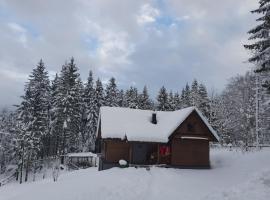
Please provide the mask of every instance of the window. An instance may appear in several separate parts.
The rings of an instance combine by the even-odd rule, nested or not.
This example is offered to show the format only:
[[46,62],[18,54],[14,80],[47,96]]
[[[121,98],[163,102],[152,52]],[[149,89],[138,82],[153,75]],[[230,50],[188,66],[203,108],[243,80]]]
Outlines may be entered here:
[[188,131],[190,132],[194,132],[194,125],[189,123],[188,122],[187,127]]

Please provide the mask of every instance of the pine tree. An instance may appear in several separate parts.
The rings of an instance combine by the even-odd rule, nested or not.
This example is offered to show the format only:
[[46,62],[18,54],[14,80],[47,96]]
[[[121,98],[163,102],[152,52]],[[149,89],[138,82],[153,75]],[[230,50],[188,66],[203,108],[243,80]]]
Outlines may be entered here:
[[82,131],[83,139],[83,143],[86,147],[88,151],[94,149],[94,137],[96,129],[96,120],[98,117],[98,115],[96,106],[96,98],[94,84],[92,71],[90,71],[86,86],[85,87],[83,98],[84,98],[85,111],[85,115],[83,118],[83,120],[85,124],[84,130]]
[[153,109],[152,104],[151,106],[151,101],[149,96],[147,87],[145,85],[141,94],[139,94],[138,99],[138,104],[139,104],[138,108],[141,109],[145,110],[149,110]]
[[[249,50],[253,53],[253,55],[249,60],[249,62],[254,63],[255,63],[256,67],[256,68],[255,72],[260,73],[267,73],[270,69],[270,37],[269,33],[270,29],[270,0],[260,0],[259,3],[260,5],[258,9],[251,11],[253,13],[259,14],[263,15],[256,20],[261,23],[254,28],[249,31],[248,34],[251,34],[249,40],[256,41],[252,44],[244,45],[245,48]],[[270,91],[270,77],[268,76],[263,85]]]
[[176,110],[182,109],[183,106],[182,105],[181,97],[180,96],[178,92],[177,91],[174,95],[175,109]]
[[124,90],[121,89],[118,94],[118,99],[117,97],[118,101],[118,106],[121,107],[126,107],[127,102],[126,104],[126,102]]
[[208,96],[206,87],[202,84],[200,84],[198,88],[198,99],[197,106],[198,108],[204,115],[205,116],[209,119],[210,115],[210,102]]
[[75,145],[77,147],[73,148],[77,150],[75,151],[81,151],[85,150],[84,147],[86,146],[84,142],[83,141],[83,132],[85,127],[84,124],[84,119],[83,121],[85,114],[85,104],[83,96],[84,96],[84,85],[81,79],[79,77],[76,83],[76,88],[78,89],[74,90],[77,92],[78,100],[78,117],[74,119],[77,120],[77,125],[76,129],[78,130],[78,135],[76,139],[75,141],[74,139]]
[[112,77],[109,81],[109,82],[106,87],[105,92],[105,105],[108,106],[113,107],[117,107],[118,105],[118,91],[116,83],[115,78]]
[[48,155],[47,149],[48,149],[49,128],[50,88],[50,84],[47,71],[46,72],[44,64],[41,59],[37,66],[29,77],[29,81],[25,87],[25,94],[22,98],[23,100],[17,111],[18,115],[18,119],[17,128],[18,132],[17,137],[18,144],[17,149],[17,154],[20,157],[18,165],[20,165],[21,171],[21,177],[20,182],[22,182],[22,171],[24,166],[26,170],[25,177],[25,181],[29,180],[28,179],[28,172],[30,167],[30,162],[35,159]]
[[181,99],[182,104],[182,108],[184,108],[188,107],[186,103],[186,95],[184,87],[181,92],[180,101]]
[[170,91],[168,97],[168,111],[174,111],[176,109],[176,105],[174,96],[172,91]]
[[97,113],[99,113],[100,107],[105,105],[104,95],[104,91],[102,83],[100,80],[101,79],[97,79],[96,83],[95,92],[95,101],[96,101],[95,103],[97,111]]
[[191,87],[190,96],[191,105],[197,107],[199,107],[199,98],[198,89],[199,91],[198,87],[198,83],[196,79],[194,79],[194,80]]
[[166,89],[163,85],[162,88],[161,88],[157,97],[157,109],[161,111],[165,111],[169,110],[168,94]]
[[35,149],[35,146],[33,138],[35,138],[35,137],[32,131],[31,132],[33,117],[31,107],[31,91],[29,85],[25,85],[25,94],[26,95],[22,96],[22,101],[17,110],[17,119],[16,128],[17,132],[16,139],[17,145],[16,151],[17,163],[19,171],[20,177],[20,183],[22,183],[23,179],[23,173],[26,161],[27,161],[28,164],[31,158],[32,159],[37,155],[39,150]]
[[126,104],[127,102],[127,107],[131,108],[136,109],[139,107],[138,92],[137,88],[131,86],[130,89],[127,90],[125,94]]
[[58,101],[59,97],[60,94],[61,96],[60,89],[60,79],[58,75],[59,74],[56,74],[54,80],[52,81],[51,92],[51,99],[50,122],[50,134],[52,138],[50,151],[52,155],[59,155],[60,153],[60,144],[62,144],[61,132],[62,134],[63,132],[63,113],[61,109],[60,105]]
[[44,64],[41,59],[37,66],[29,77],[29,81],[26,85],[25,90],[26,94],[23,98],[23,102],[19,108],[20,116],[20,121],[25,130],[24,131],[28,133],[28,141],[31,141],[31,155],[29,155],[29,159],[36,158],[40,155],[42,157],[47,154],[46,150],[48,145],[47,140],[49,136],[49,109],[50,103],[49,105],[50,95],[50,84],[48,76],[48,73],[45,68]]
[[191,106],[191,97],[190,92],[191,94],[190,90],[190,86],[189,88],[188,82],[185,87],[182,91],[181,96],[181,100],[183,108],[185,108]]
[[29,82],[30,90],[31,88],[32,100],[33,114],[34,120],[32,123],[32,131],[35,132],[37,142],[37,146],[40,150],[41,156],[48,155],[48,151],[47,153],[46,150],[49,144],[48,145],[49,129],[49,123],[50,91],[50,82],[48,77],[48,73],[45,68],[44,64],[42,60],[41,59],[37,66],[37,68],[33,70],[33,74],[31,76],[30,74]]
[[61,124],[62,122],[63,131],[61,137],[61,153],[64,154],[68,152],[72,152],[78,150],[79,137],[80,131],[82,108],[81,96],[82,84],[79,78],[78,68],[76,66],[72,57],[70,62],[64,65],[63,65],[60,76],[59,85],[59,93],[57,96],[57,108],[60,115],[62,119]]
[[8,164],[12,164],[11,162],[15,157],[15,153],[14,149],[16,148],[15,137],[16,132],[15,125],[16,127],[15,120],[15,115],[14,113],[7,110],[8,109],[3,109],[0,114],[0,162],[0,174],[4,172],[5,171]]

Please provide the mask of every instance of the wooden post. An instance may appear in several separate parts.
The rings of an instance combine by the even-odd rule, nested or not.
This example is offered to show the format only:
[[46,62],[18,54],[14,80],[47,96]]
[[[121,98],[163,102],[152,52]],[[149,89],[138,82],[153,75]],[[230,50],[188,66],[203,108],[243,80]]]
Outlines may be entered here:
[[158,143],[157,154],[157,164],[161,163],[160,162],[159,148],[159,144]]
[[131,165],[132,161],[132,144],[130,144],[129,147],[129,162]]

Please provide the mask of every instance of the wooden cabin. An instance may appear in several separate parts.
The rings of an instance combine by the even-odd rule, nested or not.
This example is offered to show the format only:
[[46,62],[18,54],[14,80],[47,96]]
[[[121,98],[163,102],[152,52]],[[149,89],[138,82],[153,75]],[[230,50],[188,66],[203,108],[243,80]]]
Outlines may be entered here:
[[119,160],[126,160],[128,164],[133,166],[148,165],[164,165],[169,167],[192,168],[210,168],[209,149],[209,142],[218,142],[219,138],[217,134],[209,124],[206,119],[196,107],[190,107],[175,111],[156,111],[123,108],[109,107],[101,107],[98,123],[96,151],[100,154],[99,169],[102,170],[107,169],[112,167],[119,166]]

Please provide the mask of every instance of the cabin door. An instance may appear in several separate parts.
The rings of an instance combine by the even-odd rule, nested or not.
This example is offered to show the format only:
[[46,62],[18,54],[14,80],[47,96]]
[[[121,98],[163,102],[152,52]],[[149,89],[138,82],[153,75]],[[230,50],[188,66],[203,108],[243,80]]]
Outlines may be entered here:
[[147,156],[148,146],[147,144],[139,143],[135,143],[131,146],[133,146],[132,151],[132,164],[146,164],[147,160]]

